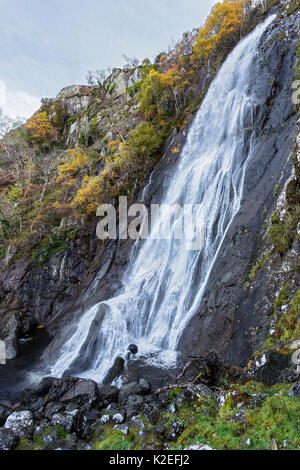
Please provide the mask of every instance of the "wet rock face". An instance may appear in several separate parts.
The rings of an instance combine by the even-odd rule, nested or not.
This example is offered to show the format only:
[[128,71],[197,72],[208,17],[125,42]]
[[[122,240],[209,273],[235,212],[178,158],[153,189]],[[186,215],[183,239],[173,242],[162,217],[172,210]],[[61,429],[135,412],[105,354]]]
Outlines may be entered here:
[[[299,34],[299,12],[297,18],[292,16],[275,20],[262,38],[250,79],[251,86],[257,98],[257,107],[254,122],[254,134],[251,144],[253,151],[245,176],[245,184],[244,195],[241,207],[227,233],[218,257],[211,273],[207,288],[197,314],[185,329],[181,341],[181,351],[186,354],[204,353],[212,349],[220,353],[225,360],[242,367],[246,366],[252,354],[259,349],[266,336],[266,330],[278,288],[284,281],[289,279],[288,270],[283,268],[284,260],[278,255],[273,266],[259,272],[255,280],[246,289],[245,281],[252,265],[256,263],[259,255],[265,247],[266,222],[269,220],[275,205],[274,188],[280,182],[282,189],[294,170],[290,154],[293,148],[297,117],[294,111],[291,93],[294,76],[291,72],[295,59],[295,48]],[[295,246],[295,258],[300,247]]]

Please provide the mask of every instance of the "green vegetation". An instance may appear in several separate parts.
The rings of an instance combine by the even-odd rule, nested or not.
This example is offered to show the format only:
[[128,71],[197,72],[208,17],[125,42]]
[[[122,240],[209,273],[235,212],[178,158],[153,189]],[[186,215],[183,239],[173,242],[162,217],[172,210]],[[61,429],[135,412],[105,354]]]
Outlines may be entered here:
[[[250,271],[249,276],[250,281],[252,281],[255,277],[258,271],[266,264],[270,257],[272,253],[272,251],[269,251],[252,267]],[[246,286],[250,285],[248,284],[250,283],[246,283]]]
[[[298,289],[293,298],[289,300],[289,296],[291,288],[291,284],[289,281],[283,288],[276,298],[274,305],[274,311],[273,315],[276,315],[277,319],[274,329],[274,333],[267,338],[264,345],[267,348],[278,343],[297,340],[300,338],[300,324],[298,320],[300,313],[300,289]],[[281,307],[286,305],[286,311],[282,312]]]
[[296,235],[296,231],[300,216],[300,206],[295,206],[286,211],[286,213],[281,219],[277,212],[274,212],[271,219],[271,225],[269,230],[270,242],[274,245],[274,249],[282,255],[284,255],[291,247]]
[[[283,384],[267,387],[260,383],[251,381],[243,385],[238,384],[228,385],[224,392],[226,396],[224,404],[220,409],[214,399],[201,398],[178,403],[178,410],[174,416],[163,410],[158,419],[159,424],[165,424],[166,430],[165,437],[158,436],[155,430],[157,425],[152,425],[142,416],[146,431],[146,435],[143,439],[138,436],[138,430],[130,428],[127,435],[113,428],[112,422],[98,427],[88,441],[95,450],[129,450],[160,449],[168,442],[172,450],[181,450],[196,444],[206,444],[217,450],[268,450],[275,445],[280,449],[300,450],[300,429],[299,424],[300,400],[289,396],[290,384]],[[48,428],[42,436],[34,436],[33,442],[23,439],[17,449],[22,450],[38,450],[42,447],[44,438],[52,428]],[[171,423],[174,419],[184,424],[184,430],[175,441],[167,441]],[[181,396],[183,390],[178,388],[170,391],[170,402]],[[58,439],[65,440],[69,438],[63,429],[56,426],[56,435]],[[238,412],[237,404],[241,405],[242,416],[239,420],[235,418]]]
[[292,15],[298,12],[300,8],[300,1],[298,0],[290,0],[290,1],[286,9],[286,13],[289,15]]

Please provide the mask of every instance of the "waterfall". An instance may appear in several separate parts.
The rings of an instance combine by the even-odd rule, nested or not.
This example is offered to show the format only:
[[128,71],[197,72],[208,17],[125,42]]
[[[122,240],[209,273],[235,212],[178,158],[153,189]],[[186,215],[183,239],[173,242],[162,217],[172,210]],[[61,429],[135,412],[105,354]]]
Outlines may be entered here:
[[193,215],[202,229],[203,237],[201,250],[187,250],[186,241],[175,238],[176,220],[172,224],[169,240],[159,240],[149,237],[137,251],[124,276],[124,288],[117,296],[94,306],[82,315],[74,333],[65,343],[59,352],[59,358],[50,371],[53,375],[60,376],[69,368],[75,367],[77,375],[87,376],[101,382],[117,355],[124,355],[130,342],[139,345],[139,354],[150,361],[157,361],[170,368],[176,362],[176,351],[182,333],[187,323],[196,313],[205,290],[209,276],[229,226],[240,208],[243,192],[245,170],[251,156],[254,118],[259,102],[249,84],[249,73],[254,66],[258,44],[263,33],[274,18],[274,15],[260,25],[236,46],[223,65],[217,77],[212,84],[191,127],[172,181],[161,202],[170,205],[197,204]]

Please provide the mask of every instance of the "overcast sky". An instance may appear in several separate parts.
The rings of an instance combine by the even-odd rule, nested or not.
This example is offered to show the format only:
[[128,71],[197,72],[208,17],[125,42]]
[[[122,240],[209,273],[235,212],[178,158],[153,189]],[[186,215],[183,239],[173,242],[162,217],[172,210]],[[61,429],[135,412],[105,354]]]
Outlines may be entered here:
[[159,52],[166,50],[172,39],[177,40],[186,31],[203,24],[215,0],[0,0],[0,106],[12,117],[19,116],[28,117],[38,108],[41,97],[55,97],[62,87],[77,83],[84,84],[86,71],[105,68],[122,66],[124,62],[122,58],[123,54],[142,59],[146,57],[154,58]]

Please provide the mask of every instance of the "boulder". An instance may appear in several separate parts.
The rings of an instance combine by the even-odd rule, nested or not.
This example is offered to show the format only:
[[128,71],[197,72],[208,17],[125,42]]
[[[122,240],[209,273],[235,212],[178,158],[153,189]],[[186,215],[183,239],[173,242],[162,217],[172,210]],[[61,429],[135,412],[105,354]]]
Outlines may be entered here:
[[15,434],[21,438],[28,438],[30,439],[33,435],[34,428],[33,415],[31,411],[18,411],[20,412],[15,412],[10,415],[7,419],[5,423],[5,428],[11,430]]
[[128,351],[132,354],[134,355],[138,353],[138,346],[134,344],[132,344],[128,347]]
[[113,365],[109,371],[108,372],[103,381],[104,384],[110,384],[116,379],[120,377],[124,370],[125,362],[123,358],[121,357],[117,357]]
[[18,445],[20,441],[20,437],[15,434],[11,429],[1,428],[0,429],[0,451],[10,451],[15,449]]
[[48,401],[55,402],[68,403],[72,402],[77,404],[80,406],[86,405],[90,407],[90,408],[99,406],[99,393],[97,384],[92,380],[87,380],[78,378],[70,377],[65,377],[54,382],[49,391],[48,396]]

